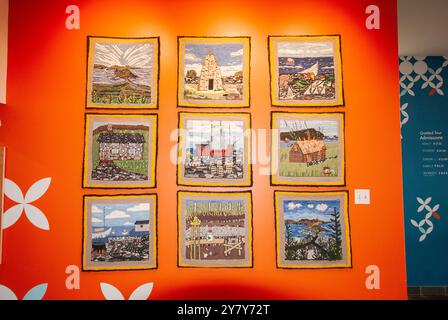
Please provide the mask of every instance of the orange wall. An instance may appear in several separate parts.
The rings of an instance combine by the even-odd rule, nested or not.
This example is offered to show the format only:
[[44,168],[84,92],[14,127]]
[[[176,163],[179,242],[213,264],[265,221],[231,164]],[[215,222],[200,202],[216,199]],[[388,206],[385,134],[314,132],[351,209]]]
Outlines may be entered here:
[[[406,297],[399,116],[396,9],[396,1],[376,0],[381,9],[381,30],[369,31],[364,27],[365,9],[372,1],[333,0],[253,1],[172,1],[115,0],[39,1],[13,0],[10,6],[8,104],[0,107],[0,145],[7,145],[8,151],[6,176],[26,191],[33,182],[45,177],[52,177],[52,184],[47,194],[35,203],[47,216],[51,227],[49,232],[36,229],[24,216],[13,226],[4,232],[4,262],[0,267],[0,283],[9,287],[20,297],[36,284],[49,283],[46,299],[101,299],[100,282],[112,283],[127,296],[142,283],[155,282],[152,299],[202,298],[343,299],[402,299]],[[170,132],[176,128],[177,35],[215,36],[240,35],[252,37],[251,81],[253,128],[270,128],[270,113],[267,35],[298,35],[341,34],[346,108],[319,109],[325,111],[346,111],[347,188],[351,194],[350,208],[353,268],[341,270],[276,270],[273,192],[268,176],[259,175],[260,165],[254,165],[254,268],[240,270],[178,269],[176,257],[176,165],[170,163],[169,154],[175,143],[169,140]],[[72,264],[81,266],[82,195],[90,192],[81,189],[84,127],[84,107],[86,76],[86,35],[133,37],[161,36],[160,118],[158,162],[159,226],[159,270],[148,271],[81,273],[81,291],[68,291],[65,287],[65,267]],[[81,8],[81,31],[65,30],[65,7],[75,2]],[[373,263],[381,268],[381,290],[370,291],[365,288],[365,268]],[[353,192],[354,188],[371,188],[372,206],[353,206]],[[284,187],[280,190],[308,190]],[[6,200],[6,209],[14,204]]]

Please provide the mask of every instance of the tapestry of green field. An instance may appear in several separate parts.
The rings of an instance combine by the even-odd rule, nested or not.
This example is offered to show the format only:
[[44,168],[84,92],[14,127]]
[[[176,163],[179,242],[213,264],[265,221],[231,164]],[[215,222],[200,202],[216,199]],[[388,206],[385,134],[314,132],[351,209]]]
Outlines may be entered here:
[[[338,177],[338,165],[339,161],[338,156],[338,143],[334,142],[326,142],[327,150],[327,154],[326,152],[327,159],[323,162],[313,165],[308,166],[306,163],[289,163],[289,157],[290,147],[280,147],[279,176],[286,177]],[[325,167],[328,167],[334,170],[334,174],[325,174],[322,172]]]
[[140,89],[138,90],[128,84],[121,84],[117,85],[107,84],[93,84],[92,96],[91,97],[91,102],[97,104],[127,104],[131,105],[136,104],[147,104],[151,103],[151,91],[149,87],[140,86]]
[[[114,160],[113,163],[118,167],[128,172],[140,174],[144,175],[148,175],[148,155],[149,157],[148,144],[145,142],[144,147],[143,160]],[[99,157],[99,145],[98,138],[99,134],[93,135],[92,148],[92,159],[93,169],[97,168],[100,162]],[[147,143],[149,136],[148,131],[140,130],[114,130],[114,133],[130,133],[135,134],[142,133]]]
[[99,104],[127,104],[129,105],[134,104],[139,105],[144,104],[148,104],[151,102],[149,98],[142,98],[138,96],[128,96],[124,97],[116,96],[113,96],[109,97],[96,97],[92,98],[92,103]]
[[242,85],[235,85],[225,84],[223,90],[215,91],[198,91],[196,85],[185,84],[184,93],[184,99],[196,99],[213,100],[217,100],[226,99],[226,94],[235,93],[240,93],[244,90]]
[[[210,100],[212,99],[211,95],[207,95],[196,90],[196,89],[189,87],[188,87],[184,89],[184,98],[187,99],[199,99]],[[222,96],[222,93],[220,93],[220,96]]]

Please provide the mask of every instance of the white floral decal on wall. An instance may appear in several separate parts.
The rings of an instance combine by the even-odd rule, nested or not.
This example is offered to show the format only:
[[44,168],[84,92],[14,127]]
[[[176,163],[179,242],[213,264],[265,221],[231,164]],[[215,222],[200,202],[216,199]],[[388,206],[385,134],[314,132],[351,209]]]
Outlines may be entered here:
[[[23,300],[42,300],[46,292],[48,287],[47,283],[43,284],[41,284],[35,287],[28,291],[24,297]],[[18,299],[16,295],[12,290],[7,287],[3,285],[0,285],[0,300],[18,300]]]
[[[408,103],[405,103],[401,106],[400,110],[402,118],[401,120],[400,127],[403,128],[403,126],[407,124],[409,120],[409,115],[407,111],[405,110],[407,109],[409,105]],[[403,137],[401,134],[401,138],[403,139]]]
[[51,182],[51,178],[46,178],[38,181],[32,185],[24,196],[18,185],[9,179],[4,179],[4,191],[6,196],[17,204],[7,210],[3,216],[3,229],[7,229],[16,223],[24,212],[30,222],[37,227],[43,230],[49,230],[50,228],[48,220],[41,210],[35,206],[31,204],[41,198],[47,191]]
[[403,117],[401,121],[401,127],[403,127],[409,120],[409,115],[406,110],[408,106],[408,103],[406,103],[402,105],[400,109],[401,113],[401,114]]
[[[435,211],[438,211],[441,205],[437,204],[431,208],[430,204],[432,200],[431,196],[425,200],[417,196],[417,200],[420,205],[418,209],[417,208],[417,213],[422,213],[425,209],[427,212],[424,218],[418,222],[412,219],[410,221],[413,226],[419,229],[422,234],[419,239],[419,243],[420,242],[424,241],[428,235],[432,232],[434,228],[433,223],[430,219],[433,217],[440,220],[440,215]],[[425,229],[424,227],[425,225],[429,226]]]
[[[101,283],[100,286],[103,294],[106,300],[126,300],[121,292],[115,287],[109,284],[105,283]],[[153,283],[147,283],[140,286],[136,289],[134,291],[130,296],[129,300],[147,300],[152,292],[153,287]]]
[[[448,57],[444,56],[445,60],[440,67],[435,70],[429,67],[425,61],[426,57],[412,56],[404,56],[399,58],[401,60],[399,68],[401,76],[400,79],[400,86],[402,89],[400,95],[401,96],[408,94],[415,97],[414,86],[420,81],[422,81],[421,90],[431,87],[430,95],[436,93],[440,95],[444,95],[444,93],[441,89],[444,83],[444,80],[441,74],[444,68],[448,66]],[[410,62],[413,57],[416,61],[414,63]]]

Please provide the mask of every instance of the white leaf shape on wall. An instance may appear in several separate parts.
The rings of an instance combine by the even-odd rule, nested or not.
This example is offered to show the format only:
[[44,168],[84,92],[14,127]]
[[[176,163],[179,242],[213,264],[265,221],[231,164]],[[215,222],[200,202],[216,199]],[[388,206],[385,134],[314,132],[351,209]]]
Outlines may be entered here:
[[401,114],[403,117],[403,119],[401,121],[401,127],[403,127],[409,120],[409,115],[406,111],[407,108],[409,104],[407,103],[406,103],[402,105],[400,109],[401,113]]
[[38,181],[31,186],[28,191],[25,197],[25,202],[28,204],[33,202],[37,200],[43,196],[47,191],[51,183],[51,178],[45,178]]
[[18,300],[18,299],[14,292],[7,287],[2,285],[0,285],[0,300],[5,301]]
[[417,211],[419,213],[423,211],[425,206],[425,204],[423,200],[421,198],[417,197],[417,201],[421,204],[418,208]]
[[23,300],[42,300],[47,290],[48,286],[48,284],[42,284],[35,287],[28,291],[28,293],[24,296]]
[[15,224],[20,217],[22,213],[24,208],[24,204],[17,204],[6,211],[3,215],[3,219],[2,228],[6,229]]
[[425,209],[429,211],[431,210],[431,209],[428,204],[432,201],[432,197],[430,197],[423,201],[421,198],[417,197],[417,201],[421,204],[418,209],[417,212],[419,213],[423,211]]
[[16,183],[6,178],[4,180],[4,192],[7,197],[17,203],[22,204],[24,203],[24,199],[23,194],[21,190]]
[[[420,213],[426,210],[425,217],[418,222],[416,220],[410,219],[411,224],[418,229],[421,234],[422,234],[419,238],[419,242],[423,242],[429,234],[433,232],[434,228],[433,220],[432,222],[430,218],[435,217],[436,219],[440,219],[440,215],[436,212],[441,208],[439,204],[434,205],[433,208],[429,207],[433,197],[429,197],[424,200],[420,197],[416,197],[419,206],[416,213]],[[426,230],[425,225],[427,225]]]
[[425,200],[421,199],[423,198],[417,197],[417,201],[421,204],[422,204],[426,205],[430,203],[432,199],[432,197],[429,197]]
[[115,287],[109,284],[105,283],[101,283],[100,286],[101,286],[101,290],[106,300],[125,300],[125,299],[121,292]]
[[[141,300],[147,300],[149,297],[153,289],[153,283],[145,283],[134,290],[129,299],[134,301]],[[115,286],[105,283],[101,283],[100,286],[103,294],[106,300],[125,300],[123,295]]]
[[131,295],[129,299],[130,300],[142,300],[140,301],[146,300],[148,299],[152,291],[153,287],[153,283],[147,283],[143,285],[142,285],[135,290]]
[[[402,75],[400,78],[400,87],[404,90],[401,90],[400,95],[401,96],[408,94],[415,97],[415,92],[411,88],[419,86],[419,82],[422,82],[421,89],[432,88],[430,89],[442,96],[444,95],[442,88],[444,85],[444,81],[441,75],[443,69],[448,66],[448,62],[446,59],[441,66],[437,68],[430,68],[425,60],[425,57],[414,57],[409,56],[400,62],[400,74]],[[410,62],[413,57],[416,61],[415,63]],[[416,76],[412,76],[414,72]]]
[[[23,299],[24,300],[42,300],[46,292],[48,287],[48,283],[44,283],[36,286],[30,290],[25,295]],[[18,298],[14,292],[6,286],[0,285],[0,300],[18,300]]]
[[42,197],[47,191],[51,183],[51,178],[45,178],[38,181],[31,186],[24,197],[22,192],[18,185],[11,180],[5,178],[4,185],[5,195],[10,199],[17,203],[17,204],[6,211],[3,216],[3,229],[7,229],[16,223],[19,219],[24,211],[27,217],[33,225],[41,229],[46,230],[50,229],[49,223],[46,217],[40,209],[31,204]]
[[30,222],[37,227],[43,230],[49,230],[50,228],[49,223],[46,217],[42,212],[42,211],[33,205],[27,204],[24,205],[25,209],[25,213]]

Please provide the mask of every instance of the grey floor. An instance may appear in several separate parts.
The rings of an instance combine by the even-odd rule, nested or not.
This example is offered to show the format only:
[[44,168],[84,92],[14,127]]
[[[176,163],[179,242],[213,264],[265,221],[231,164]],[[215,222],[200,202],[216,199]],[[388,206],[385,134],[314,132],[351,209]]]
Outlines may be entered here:
[[448,300],[448,287],[408,287],[408,299],[411,300]]

